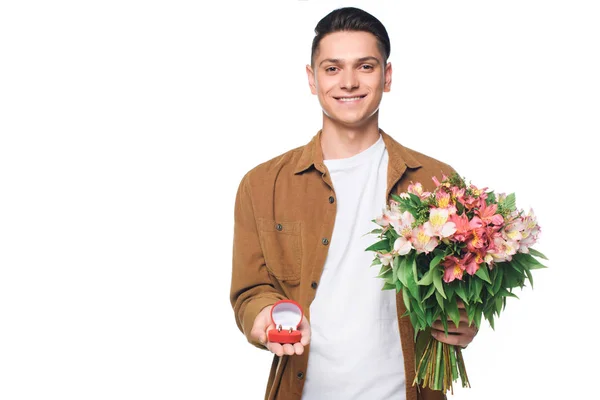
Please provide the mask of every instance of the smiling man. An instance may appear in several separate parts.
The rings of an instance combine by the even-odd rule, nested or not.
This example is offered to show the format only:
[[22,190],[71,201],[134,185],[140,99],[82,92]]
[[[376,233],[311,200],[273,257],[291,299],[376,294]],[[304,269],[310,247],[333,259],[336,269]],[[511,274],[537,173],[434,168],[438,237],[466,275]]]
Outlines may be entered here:
[[[394,193],[404,192],[412,181],[423,182],[425,190],[433,190],[432,177],[454,172],[449,165],[403,146],[380,128],[378,123],[379,107],[384,92],[390,92],[392,80],[389,37],[382,23],[364,10],[348,7],[332,11],[316,25],[310,64],[306,68],[310,90],[319,100],[323,113],[323,126],[307,145],[289,151],[255,167],[243,177],[236,195],[232,276],[230,298],[238,326],[251,344],[274,353],[265,399],[375,399],[438,400],[446,398],[442,393],[411,385],[415,375],[414,332],[409,319],[400,317],[406,311],[401,296],[390,290],[382,291],[382,280],[376,279],[377,269],[371,268],[372,254],[364,250],[373,240],[364,234],[376,227],[372,222]],[[283,299],[295,300],[305,311],[300,323],[301,340],[293,345],[268,342],[268,331],[276,328],[271,319],[272,304]],[[438,340],[465,347],[472,341],[476,333],[475,328],[467,327],[465,313],[462,309],[460,327],[449,326],[450,335],[446,337],[433,330]]]

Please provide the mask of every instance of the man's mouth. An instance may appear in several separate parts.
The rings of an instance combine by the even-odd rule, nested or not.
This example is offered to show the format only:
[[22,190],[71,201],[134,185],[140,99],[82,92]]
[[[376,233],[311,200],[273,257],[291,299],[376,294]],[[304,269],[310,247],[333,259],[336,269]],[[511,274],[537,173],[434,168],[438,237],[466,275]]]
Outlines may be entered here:
[[337,97],[333,97],[337,100],[341,102],[351,102],[358,101],[366,97],[366,93],[365,95],[349,96]]

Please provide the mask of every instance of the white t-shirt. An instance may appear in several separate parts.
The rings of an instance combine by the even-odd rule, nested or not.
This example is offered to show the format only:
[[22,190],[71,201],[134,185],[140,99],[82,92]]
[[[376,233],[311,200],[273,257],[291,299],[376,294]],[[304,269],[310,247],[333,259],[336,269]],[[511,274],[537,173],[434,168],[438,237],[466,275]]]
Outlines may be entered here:
[[349,158],[324,161],[330,173],[336,196],[337,210],[334,228],[324,268],[315,298],[310,307],[312,333],[307,371],[302,396],[302,400],[405,399],[405,377],[394,290],[381,291],[384,281],[376,277],[381,267],[377,266],[370,267],[374,254],[364,250],[378,239],[373,235],[363,235],[378,226],[371,221],[381,213],[386,202],[388,155],[381,135],[378,141],[362,152]]

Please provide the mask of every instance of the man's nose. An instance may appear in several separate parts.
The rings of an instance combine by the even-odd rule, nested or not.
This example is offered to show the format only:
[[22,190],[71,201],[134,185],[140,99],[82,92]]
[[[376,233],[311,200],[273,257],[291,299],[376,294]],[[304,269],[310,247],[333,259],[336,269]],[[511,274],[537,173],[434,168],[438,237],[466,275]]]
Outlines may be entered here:
[[359,83],[357,75],[355,70],[351,69],[346,69],[343,73],[340,84],[341,88],[350,89],[357,87],[358,87]]

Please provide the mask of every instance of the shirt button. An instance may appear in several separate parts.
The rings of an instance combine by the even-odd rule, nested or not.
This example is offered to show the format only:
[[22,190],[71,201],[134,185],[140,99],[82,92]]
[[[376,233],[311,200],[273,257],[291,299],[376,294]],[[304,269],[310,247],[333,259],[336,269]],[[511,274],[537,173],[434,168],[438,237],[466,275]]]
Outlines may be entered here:
[[330,196],[329,198],[329,202],[330,204],[334,203],[335,199],[333,196]]
[[314,280],[311,284],[311,287],[314,289],[316,289],[318,286],[317,282],[315,281]]
[[302,380],[304,377],[304,375],[302,371],[299,371],[297,374],[297,378],[300,380]]
[[327,245],[329,242],[330,241],[326,238],[324,238],[323,237],[322,242],[323,245]]
[[283,228],[281,224],[277,224],[276,227],[276,228],[278,231],[282,231]]

